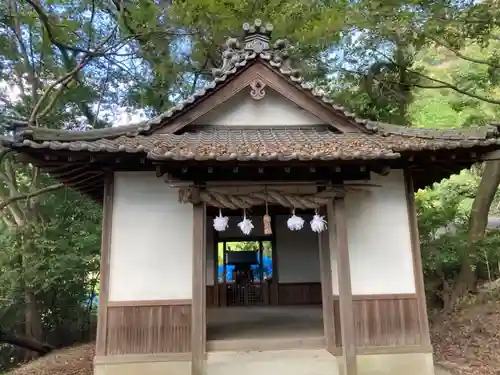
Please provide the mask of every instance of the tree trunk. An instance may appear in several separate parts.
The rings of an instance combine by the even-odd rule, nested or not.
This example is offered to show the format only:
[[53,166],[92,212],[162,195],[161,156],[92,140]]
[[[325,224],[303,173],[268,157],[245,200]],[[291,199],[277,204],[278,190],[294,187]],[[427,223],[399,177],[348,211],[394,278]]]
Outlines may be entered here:
[[407,70],[409,63],[405,55],[405,49],[408,46],[403,46],[398,42],[398,47],[396,51],[396,61],[399,68],[399,84],[398,90],[400,95],[398,105],[398,112],[399,118],[397,124],[400,125],[408,125],[408,105],[411,100],[411,87],[408,83],[408,75]]
[[[35,294],[28,288],[26,288],[25,295],[25,333],[27,337],[30,337],[39,342],[43,341],[43,334],[42,321],[38,307]],[[35,352],[26,353],[26,359],[32,359],[37,356]]]
[[459,298],[464,296],[476,290],[476,255],[477,251],[476,246],[477,241],[483,238],[487,227],[489,211],[500,182],[500,159],[486,162],[476,196],[474,200],[469,220],[468,245],[464,254],[461,254],[462,260],[460,273],[451,296],[451,302],[456,303]]
[[55,348],[49,344],[36,340],[33,338],[24,336],[9,334],[0,330],[0,342],[12,345],[18,347],[44,355],[52,351]]

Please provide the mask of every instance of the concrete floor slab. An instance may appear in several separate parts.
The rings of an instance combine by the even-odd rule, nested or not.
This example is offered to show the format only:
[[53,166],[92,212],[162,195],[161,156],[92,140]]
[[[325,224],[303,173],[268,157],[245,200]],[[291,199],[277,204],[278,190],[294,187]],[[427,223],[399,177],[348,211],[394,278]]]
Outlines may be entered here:
[[302,306],[251,306],[219,308],[207,309],[207,340],[259,339],[263,340],[271,338],[293,338],[316,337],[324,337],[324,333],[322,313],[322,309],[320,305],[304,305]]
[[288,350],[237,352],[216,352],[208,353],[206,368],[206,375],[236,375],[275,374],[300,375],[339,375],[337,362],[335,357],[323,349],[310,349],[306,350]]

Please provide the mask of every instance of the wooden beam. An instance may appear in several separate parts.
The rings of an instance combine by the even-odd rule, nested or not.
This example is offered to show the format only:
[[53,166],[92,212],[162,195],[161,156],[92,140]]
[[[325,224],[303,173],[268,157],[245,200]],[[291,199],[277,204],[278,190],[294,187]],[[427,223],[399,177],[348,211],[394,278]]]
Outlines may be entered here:
[[107,318],[108,312],[109,290],[110,257],[111,247],[112,216],[113,208],[114,184],[114,178],[113,173],[108,172],[105,177],[103,210],[101,244],[100,267],[100,286],[99,299],[98,318],[96,342],[96,355],[106,355],[107,351]]
[[193,204],[193,249],[192,260],[193,264],[192,287],[192,310],[191,333],[192,369],[192,375],[203,375],[204,371],[206,344],[206,228],[206,207],[204,203]]
[[353,301],[351,284],[349,255],[346,218],[345,199],[342,197],[331,201],[327,206],[328,221],[330,226],[329,231],[329,241],[331,250],[335,249],[336,253],[339,290],[339,304],[343,359],[342,363],[344,375],[358,375],[357,369],[355,339],[355,332],[353,312]]
[[326,347],[329,352],[333,354],[335,351],[336,344],[335,331],[334,312],[333,297],[332,278],[331,259],[331,250],[329,244],[329,238],[328,231],[323,232],[318,234],[318,245],[320,266],[322,301],[323,319]]
[[496,151],[492,151],[485,154],[480,157],[480,160],[484,161],[495,160],[499,160],[500,158],[500,150],[494,150]]
[[430,346],[431,344],[426,302],[425,291],[423,276],[423,271],[418,227],[415,204],[415,195],[411,173],[407,170],[405,170],[405,177],[406,197],[411,243],[411,248],[413,260],[413,266],[416,294],[417,294],[418,312],[420,327],[421,344],[425,346]]
[[382,176],[386,176],[390,173],[391,169],[390,167],[386,166],[375,166],[377,165],[370,167],[371,171]]

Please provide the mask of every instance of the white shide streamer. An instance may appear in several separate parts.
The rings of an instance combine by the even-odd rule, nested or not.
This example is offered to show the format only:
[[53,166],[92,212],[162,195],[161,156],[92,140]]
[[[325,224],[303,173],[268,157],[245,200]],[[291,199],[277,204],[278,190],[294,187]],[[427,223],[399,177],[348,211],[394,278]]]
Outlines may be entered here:
[[216,231],[220,232],[225,231],[228,227],[229,226],[228,223],[229,219],[227,216],[223,216],[221,210],[219,210],[219,215],[214,218],[213,222],[213,226]]
[[291,217],[287,220],[287,225],[289,229],[293,231],[297,231],[302,229],[304,225],[304,219],[300,217],[295,215],[295,212],[293,212]]
[[323,216],[321,216],[317,214],[315,214],[310,222],[310,225],[313,232],[319,233],[325,231],[327,228],[327,223]]
[[238,225],[243,234],[248,235],[249,235],[254,227],[251,220],[246,218],[246,212],[244,211],[243,219]]

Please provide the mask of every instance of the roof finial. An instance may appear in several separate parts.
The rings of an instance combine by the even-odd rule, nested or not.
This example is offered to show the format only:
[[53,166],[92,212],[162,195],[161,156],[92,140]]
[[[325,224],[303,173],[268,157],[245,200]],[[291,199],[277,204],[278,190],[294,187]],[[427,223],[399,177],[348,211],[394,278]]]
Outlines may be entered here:
[[271,34],[273,29],[273,25],[269,24],[263,25],[261,19],[256,19],[252,25],[248,23],[243,23],[244,37],[244,49],[252,51],[259,53],[266,51],[270,49],[270,44]]
[[288,65],[288,49],[289,45],[286,40],[277,40],[271,46],[271,34],[273,30],[273,26],[269,23],[264,25],[260,19],[256,19],[253,24],[247,23],[243,23],[244,37],[242,41],[233,37],[227,39],[222,55],[222,67],[211,70],[216,82],[225,80],[226,76],[235,72],[238,67],[245,65],[249,61],[258,57],[268,61],[272,66],[279,67],[288,71],[290,69]]

